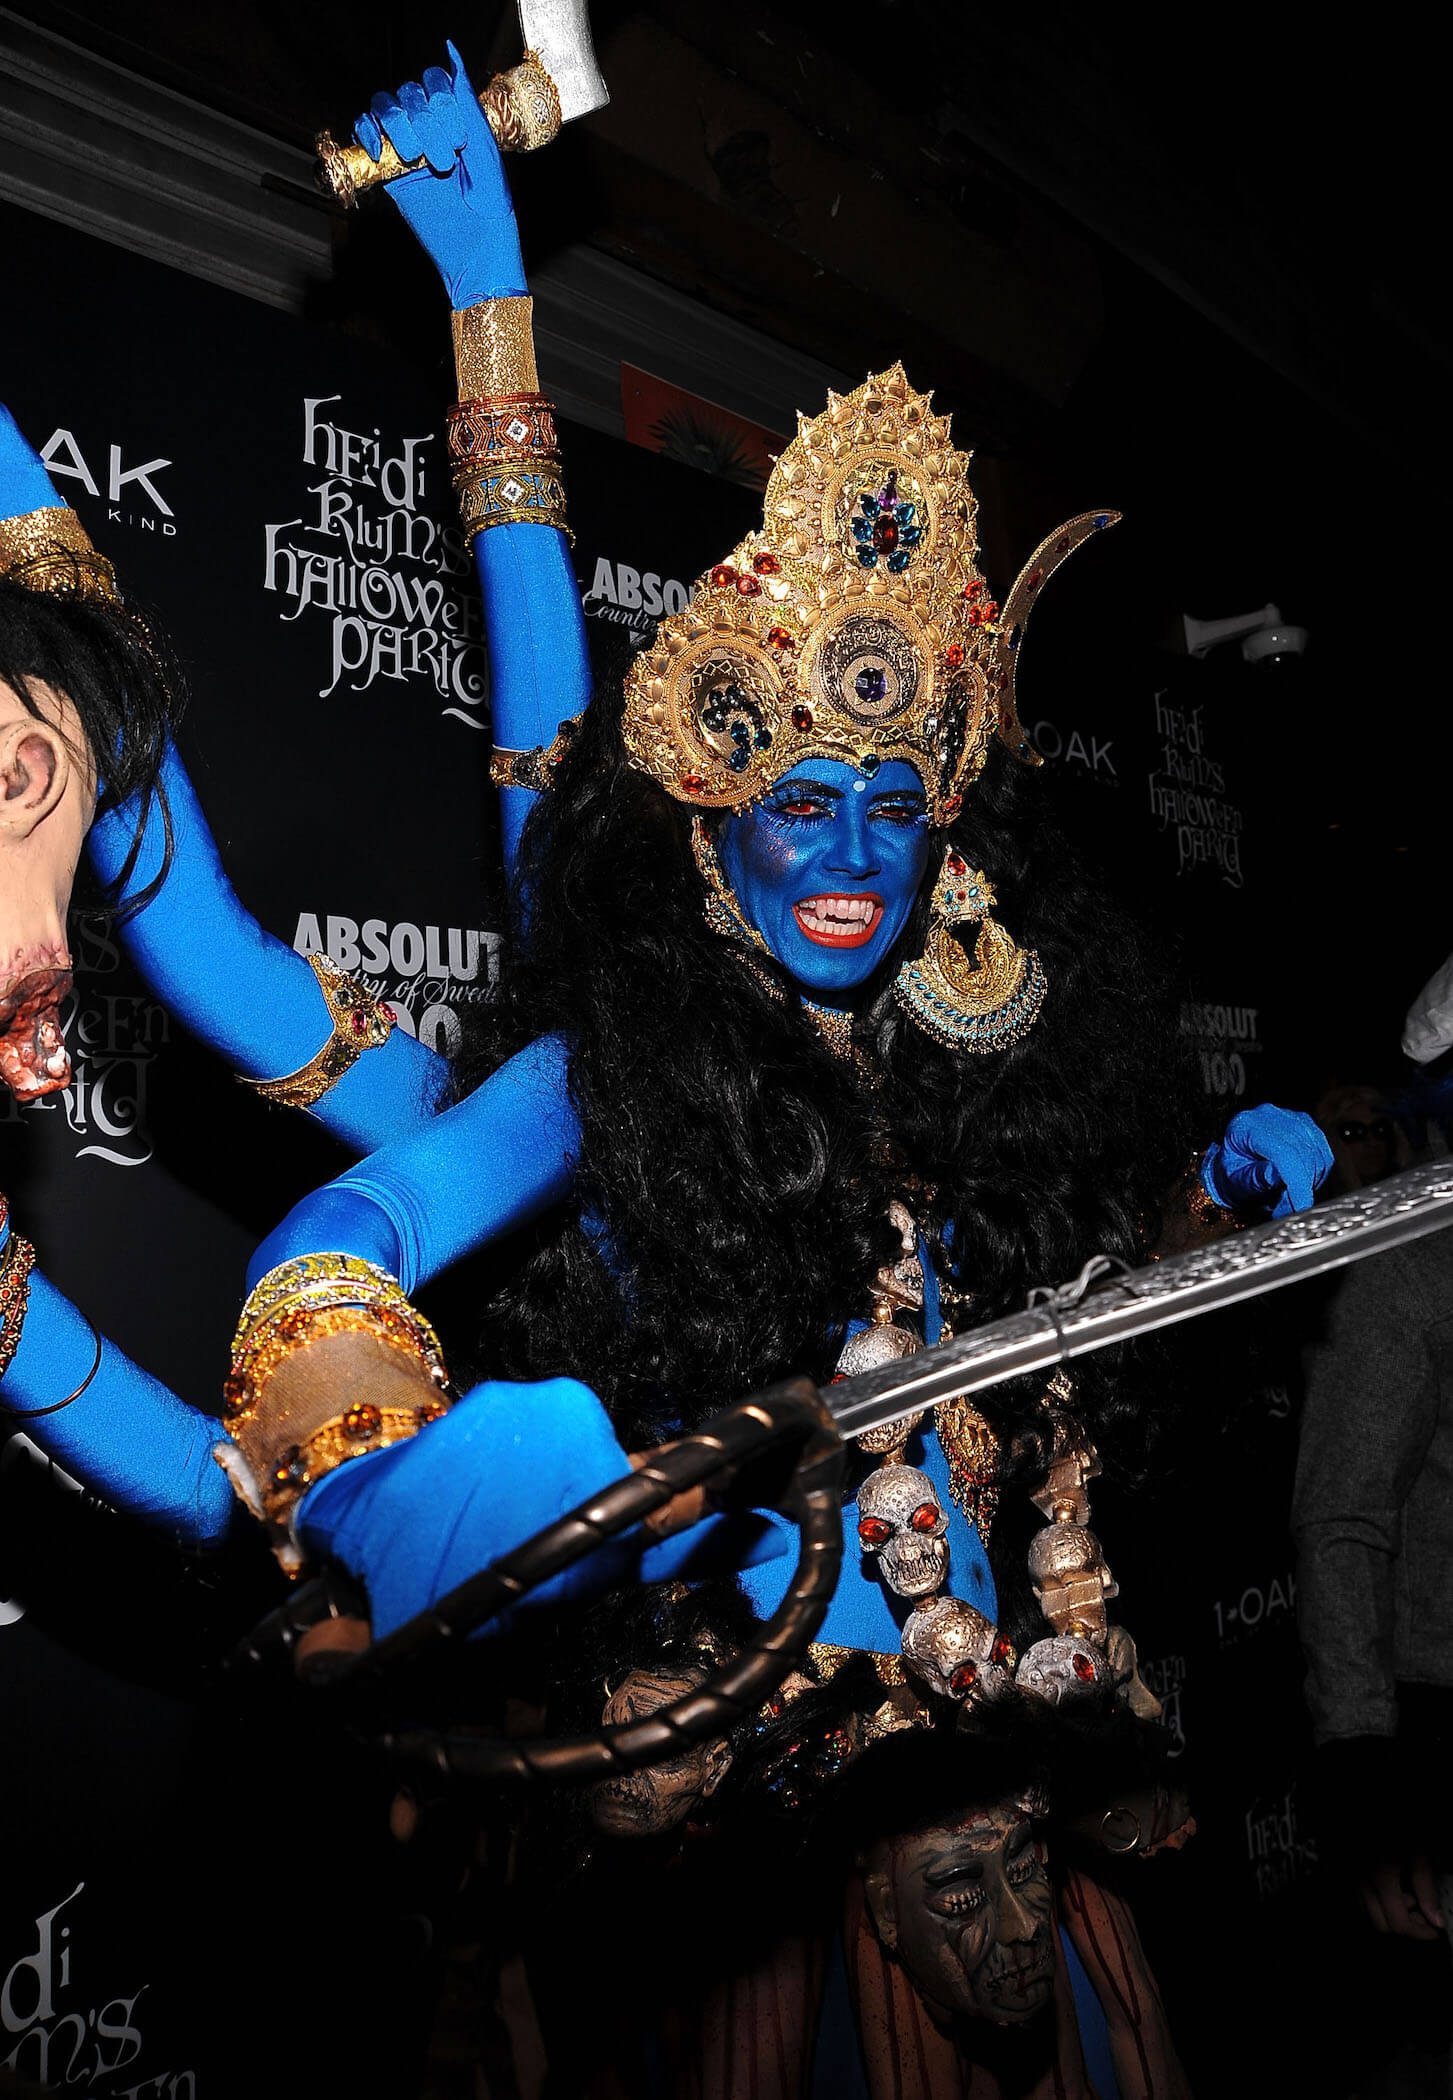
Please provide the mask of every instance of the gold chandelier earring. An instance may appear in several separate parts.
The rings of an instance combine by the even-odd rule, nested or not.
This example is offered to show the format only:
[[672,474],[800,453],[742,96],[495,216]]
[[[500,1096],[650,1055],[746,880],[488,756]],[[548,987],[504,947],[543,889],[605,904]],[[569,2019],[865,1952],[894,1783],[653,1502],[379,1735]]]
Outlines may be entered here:
[[727,940],[764,953],[770,952],[762,936],[746,919],[721,865],[712,836],[700,815],[694,814],[691,825],[691,844],[693,856],[705,887],[704,918],[712,931]]
[[[923,956],[902,966],[892,988],[895,999],[917,1026],[947,1048],[978,1054],[997,1052],[1020,1040],[1038,1019],[1047,981],[1036,951],[1020,948],[1006,930],[990,916],[997,898],[982,871],[973,871],[957,852],[950,848],[933,891],[929,929]],[[972,960],[954,929],[979,925]]]

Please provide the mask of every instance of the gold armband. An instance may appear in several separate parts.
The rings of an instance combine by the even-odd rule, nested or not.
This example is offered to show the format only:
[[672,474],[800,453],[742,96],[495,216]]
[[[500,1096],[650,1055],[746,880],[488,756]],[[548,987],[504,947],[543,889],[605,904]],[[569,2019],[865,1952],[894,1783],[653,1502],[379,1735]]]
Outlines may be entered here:
[[456,474],[455,482],[466,546],[482,531],[501,524],[536,523],[553,527],[567,534],[565,496],[557,461],[542,459],[529,468],[517,466],[475,468]]
[[34,590],[100,597],[120,604],[112,563],[94,549],[76,513],[67,506],[49,506],[0,521],[0,575]]
[[[231,1369],[223,1390],[223,1413],[231,1443],[214,1450],[239,1496],[267,1526],[282,1565],[294,1574],[303,1557],[290,1527],[294,1509],[307,1489],[347,1460],[407,1439],[445,1411],[449,1379],[436,1333],[390,1274],[375,1265],[342,1253],[306,1255],[282,1264],[263,1277],[245,1303],[233,1343]],[[334,1397],[280,1399],[272,1382],[277,1369],[295,1353],[322,1339],[345,1333],[367,1334],[426,1373],[439,1397],[404,1406],[359,1401],[339,1411]]]
[[467,403],[538,392],[538,383],[532,332],[533,300],[527,296],[492,299],[451,315],[459,401]]
[[480,466],[555,464],[559,447],[552,405],[544,395],[535,392],[461,401],[449,411],[447,422],[448,453],[455,475]]
[[277,1106],[310,1108],[348,1072],[366,1050],[385,1044],[395,1024],[394,1012],[320,952],[306,957],[318,980],[333,1026],[329,1039],[311,1061],[292,1073],[272,1080],[255,1080],[239,1076],[241,1082]]
[[496,747],[491,752],[489,769],[491,782],[495,787],[515,787],[541,793],[553,786],[553,772],[570,748],[578,729],[580,716],[563,721],[551,745],[524,750]]

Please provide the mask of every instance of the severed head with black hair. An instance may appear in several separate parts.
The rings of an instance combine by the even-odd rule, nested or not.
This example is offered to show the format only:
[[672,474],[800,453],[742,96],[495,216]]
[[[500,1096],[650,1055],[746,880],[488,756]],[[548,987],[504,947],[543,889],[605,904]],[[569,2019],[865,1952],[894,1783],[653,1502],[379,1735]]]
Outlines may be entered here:
[[[0,575],[0,1079],[24,1103],[65,1087],[71,1078],[60,1007],[71,989],[72,969],[66,922],[81,844],[95,817],[139,794],[143,820],[152,795],[162,799],[169,861],[170,835],[159,776],[169,730],[179,709],[180,682],[170,650],[139,613],[122,605],[92,560],[52,553],[34,576],[23,566]],[[134,911],[155,892],[153,884],[128,903]],[[133,868],[129,861],[116,887],[123,890]],[[58,564],[69,559],[70,574],[57,574]]]

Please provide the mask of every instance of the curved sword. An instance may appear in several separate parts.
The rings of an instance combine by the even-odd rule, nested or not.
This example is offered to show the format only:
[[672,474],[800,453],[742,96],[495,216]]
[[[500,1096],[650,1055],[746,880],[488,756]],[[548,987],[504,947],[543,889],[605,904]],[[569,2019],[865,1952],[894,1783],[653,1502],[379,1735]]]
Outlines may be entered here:
[[1220,1237],[1203,1246],[1118,1274],[1105,1258],[1088,1264],[1077,1280],[1054,1291],[1034,1292],[1030,1309],[984,1324],[946,1342],[825,1387],[822,1396],[844,1438],[881,1426],[955,1396],[977,1392],[1029,1372],[1051,1369],[1066,1360],[1283,1287],[1453,1225],[1453,1159],[1415,1168],[1304,1212]]

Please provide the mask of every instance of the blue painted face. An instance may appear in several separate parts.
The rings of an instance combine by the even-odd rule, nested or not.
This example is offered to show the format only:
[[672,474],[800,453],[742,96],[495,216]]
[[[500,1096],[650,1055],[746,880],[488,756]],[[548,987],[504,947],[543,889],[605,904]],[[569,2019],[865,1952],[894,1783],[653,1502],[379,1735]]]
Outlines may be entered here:
[[748,811],[728,818],[717,835],[718,857],[743,913],[809,998],[832,1005],[867,980],[890,952],[908,920],[929,856],[927,801],[918,772],[904,760],[891,761],[869,781],[852,764],[809,757],[783,776]]

